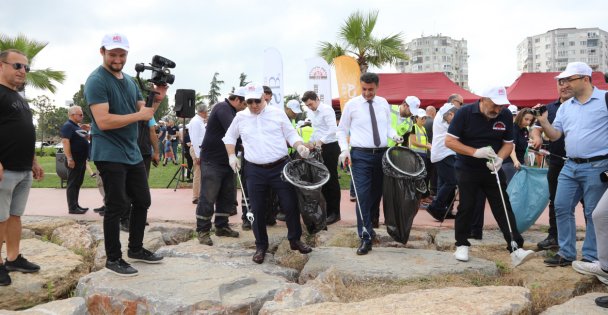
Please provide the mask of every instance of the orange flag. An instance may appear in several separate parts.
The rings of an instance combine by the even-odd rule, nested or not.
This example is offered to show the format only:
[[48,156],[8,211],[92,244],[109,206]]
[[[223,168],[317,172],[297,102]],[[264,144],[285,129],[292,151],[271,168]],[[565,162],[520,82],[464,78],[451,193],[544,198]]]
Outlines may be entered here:
[[339,93],[341,110],[342,110],[347,101],[360,94],[361,90],[360,81],[360,69],[358,64],[354,58],[343,55],[338,57],[334,58],[333,62],[334,62]]

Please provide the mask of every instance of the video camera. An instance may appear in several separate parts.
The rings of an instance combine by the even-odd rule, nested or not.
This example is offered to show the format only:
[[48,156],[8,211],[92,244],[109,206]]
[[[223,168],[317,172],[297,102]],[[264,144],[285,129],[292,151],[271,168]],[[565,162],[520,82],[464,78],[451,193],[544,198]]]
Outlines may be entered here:
[[536,116],[541,116],[543,113],[547,111],[547,107],[545,106],[540,106],[542,107],[534,108],[530,109],[533,115]]
[[139,78],[139,73],[140,73],[147,69],[152,71],[151,78],[147,80],[158,86],[163,86],[169,84],[173,84],[175,77],[169,70],[171,68],[175,68],[176,64],[172,61],[164,57],[157,55],[155,55],[152,59],[150,66],[147,66],[143,63],[139,63],[135,65],[135,71],[136,69],[138,80]]

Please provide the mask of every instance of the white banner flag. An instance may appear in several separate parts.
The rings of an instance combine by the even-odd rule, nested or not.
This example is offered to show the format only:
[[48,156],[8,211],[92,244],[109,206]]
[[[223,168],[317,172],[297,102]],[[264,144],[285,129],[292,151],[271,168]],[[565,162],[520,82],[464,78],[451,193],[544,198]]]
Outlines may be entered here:
[[264,85],[269,86],[274,94],[269,105],[275,106],[284,111],[284,96],[283,69],[281,54],[276,48],[271,47],[264,50]]
[[332,99],[331,88],[331,75],[330,68],[328,64],[323,58],[319,57],[314,57],[306,60],[307,77],[307,90],[314,91],[318,95],[321,102],[331,106]]

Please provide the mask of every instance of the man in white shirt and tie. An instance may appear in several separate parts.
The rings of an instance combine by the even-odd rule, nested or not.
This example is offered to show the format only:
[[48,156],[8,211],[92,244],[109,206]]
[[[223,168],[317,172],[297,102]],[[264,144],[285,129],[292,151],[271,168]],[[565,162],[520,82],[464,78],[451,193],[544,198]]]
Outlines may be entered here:
[[[398,143],[403,143],[403,138],[397,135],[396,131],[391,127],[390,106],[385,99],[376,95],[379,83],[379,76],[374,73],[365,73],[360,76],[362,94],[353,98],[346,103],[338,127],[338,139],[341,150],[340,161],[346,165],[352,161],[352,175],[358,201],[357,210],[357,228],[361,243],[357,251],[357,255],[366,255],[372,248],[371,242],[375,235],[371,221],[378,222],[379,214],[379,206],[382,195],[383,176],[382,165],[382,157],[387,148],[389,138]],[[350,133],[350,150],[346,138]]]
[[335,112],[331,106],[320,102],[318,95],[313,91],[308,91],[303,94],[301,99],[311,111],[309,115],[311,119],[313,130],[310,141],[306,146],[310,149],[316,147],[320,147],[324,165],[328,168],[330,175],[330,179],[322,188],[322,192],[327,204],[327,225],[332,224],[340,220],[340,202],[341,194],[337,170],[338,158],[340,151],[336,135],[337,129]]
[[261,85],[251,83],[246,86],[245,99],[249,110],[237,113],[223,139],[229,159],[229,164],[236,173],[240,168],[240,163],[235,154],[235,145],[240,136],[244,149],[244,158],[247,162],[245,166],[247,189],[251,209],[255,218],[252,227],[256,241],[256,251],[252,259],[255,263],[262,264],[269,244],[266,228],[267,191],[272,188],[278,196],[281,209],[285,212],[288,231],[287,237],[292,250],[297,250],[303,254],[309,253],[313,250],[300,240],[302,232],[299,214],[296,203],[297,199],[294,187],[281,179],[281,174],[285,164],[289,162],[288,149],[285,142],[297,150],[300,155],[305,158],[309,156],[309,150],[304,145],[301,138],[296,132],[284,111],[280,109],[267,105],[263,98],[263,89]]

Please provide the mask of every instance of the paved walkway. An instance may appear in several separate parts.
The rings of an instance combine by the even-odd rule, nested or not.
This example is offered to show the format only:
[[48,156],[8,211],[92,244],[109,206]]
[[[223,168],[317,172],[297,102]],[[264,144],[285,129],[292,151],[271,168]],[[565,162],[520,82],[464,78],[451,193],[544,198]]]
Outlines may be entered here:
[[[76,215],[68,214],[65,189],[45,188],[31,189],[25,215],[64,216],[76,219],[100,219],[102,218],[91,210],[102,205],[102,199],[97,188],[81,189],[80,196],[80,206],[92,208],[88,212],[82,215]],[[191,203],[192,197],[191,189],[151,189],[152,204],[147,217],[152,220],[185,220],[194,222],[196,205]],[[356,225],[355,203],[349,201],[349,193],[346,189],[342,191],[341,214],[342,220],[338,224],[345,225]],[[439,227],[440,223],[436,221],[424,210],[420,210],[414,219],[414,226]],[[485,217],[485,227],[497,225],[492,215],[490,209],[486,202]],[[584,221],[580,204],[576,211],[577,226],[584,227]],[[548,225],[548,211],[544,211],[535,224]],[[454,220],[446,220],[441,226],[445,228],[453,228]],[[230,223],[240,223],[240,215],[230,217]],[[380,222],[383,222],[382,211]]]

